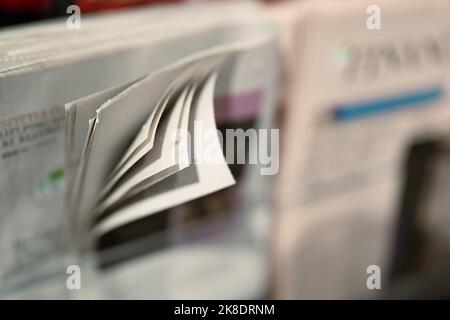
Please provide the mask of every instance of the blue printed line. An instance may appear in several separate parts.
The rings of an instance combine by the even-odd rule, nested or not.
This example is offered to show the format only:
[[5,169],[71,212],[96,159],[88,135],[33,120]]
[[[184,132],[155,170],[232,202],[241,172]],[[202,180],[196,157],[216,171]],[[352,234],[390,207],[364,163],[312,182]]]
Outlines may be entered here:
[[369,100],[364,102],[340,105],[333,112],[334,119],[340,121],[348,121],[389,112],[401,109],[420,106],[443,98],[444,92],[443,88],[439,86],[424,90],[416,91],[405,94],[388,97],[374,100]]

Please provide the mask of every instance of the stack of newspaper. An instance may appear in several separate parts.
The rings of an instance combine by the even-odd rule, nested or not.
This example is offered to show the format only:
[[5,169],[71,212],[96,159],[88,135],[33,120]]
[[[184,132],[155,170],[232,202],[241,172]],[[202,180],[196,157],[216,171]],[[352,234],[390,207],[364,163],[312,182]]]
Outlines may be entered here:
[[76,252],[90,248],[96,238],[146,216],[232,185],[234,181],[226,163],[216,133],[213,99],[215,95],[234,96],[257,90],[262,93],[261,109],[270,108],[275,95],[273,83],[276,73],[276,59],[273,29],[258,6],[252,3],[208,5],[186,5],[87,17],[82,16],[80,29],[70,29],[64,20],[8,29],[0,33],[0,230],[0,290],[8,291],[60,269],[69,249]]

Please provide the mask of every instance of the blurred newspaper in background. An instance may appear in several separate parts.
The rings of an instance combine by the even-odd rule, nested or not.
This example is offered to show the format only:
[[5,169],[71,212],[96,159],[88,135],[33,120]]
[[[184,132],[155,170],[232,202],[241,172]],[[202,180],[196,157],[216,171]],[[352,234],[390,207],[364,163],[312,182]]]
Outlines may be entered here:
[[[402,199],[405,162],[411,145],[418,141],[447,134],[450,125],[449,84],[450,15],[448,1],[307,1],[299,3],[287,3],[272,7],[272,14],[280,23],[285,75],[281,165],[277,183],[277,227],[273,255],[275,296],[282,298],[355,298],[382,297],[393,285],[390,281],[398,218]],[[369,5],[376,5],[381,15],[381,29],[371,30],[366,22],[372,13]],[[370,290],[370,277],[375,267],[381,280],[378,290]],[[441,257],[434,260],[436,268],[445,262],[449,251],[441,250]],[[449,214],[448,203],[440,209]],[[449,231],[447,223],[444,228]]]

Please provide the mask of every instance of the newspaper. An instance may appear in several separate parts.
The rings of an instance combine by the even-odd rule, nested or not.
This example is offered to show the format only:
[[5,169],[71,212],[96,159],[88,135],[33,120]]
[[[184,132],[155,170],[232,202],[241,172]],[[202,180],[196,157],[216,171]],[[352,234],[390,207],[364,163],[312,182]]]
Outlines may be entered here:
[[[406,150],[414,139],[445,131],[448,126],[450,115],[448,99],[448,37],[450,26],[447,16],[448,4],[443,1],[379,1],[382,21],[381,30],[371,30],[366,26],[368,1],[313,1],[303,4],[289,4],[283,9],[291,14],[294,9],[298,14],[293,44],[285,46],[286,50],[296,50],[284,55],[297,58],[299,62],[287,61],[292,65],[286,102],[285,127],[277,192],[278,224],[279,231],[274,250],[276,296],[286,298],[349,298],[372,297],[384,290],[389,271],[389,259],[395,219],[403,177],[402,165]],[[381,290],[371,290],[367,285],[371,265],[381,269]]]
[[[266,109],[273,103],[275,92],[271,85],[276,75],[274,29],[254,3],[200,6],[189,5],[89,17],[79,31],[66,30],[65,20],[10,29],[0,33],[0,81],[2,105],[0,109],[1,140],[0,246],[0,290],[6,292],[65,269],[67,260],[78,260],[80,247],[78,240],[101,234],[141,217],[231,185],[234,181],[221,154],[217,154],[214,173],[208,166],[180,162],[184,157],[168,163],[162,160],[171,148],[173,129],[187,129],[191,133],[192,121],[197,120],[207,128],[215,128],[213,96],[228,96],[253,91],[263,92],[262,108]],[[182,154],[190,154],[187,141],[175,140]],[[213,144],[217,150],[220,144],[215,140]],[[208,175],[218,179],[204,179]],[[89,233],[85,238],[81,231]],[[195,151],[189,155],[196,157]]]

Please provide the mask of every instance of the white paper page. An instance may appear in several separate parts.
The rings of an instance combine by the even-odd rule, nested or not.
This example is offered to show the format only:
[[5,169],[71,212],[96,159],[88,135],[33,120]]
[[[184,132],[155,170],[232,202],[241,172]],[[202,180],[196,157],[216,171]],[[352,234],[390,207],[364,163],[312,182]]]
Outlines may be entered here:
[[[109,180],[108,184],[113,184],[135,163],[145,154],[152,149],[157,128],[162,114],[168,102],[168,96],[164,95],[161,100],[153,110],[151,114],[126,152],[114,170]],[[105,187],[106,190],[109,187]]]
[[[179,133],[188,131],[190,112],[194,96],[196,92],[196,85],[190,89],[190,90],[186,98],[178,126],[178,130],[174,148],[176,148],[170,152],[175,152],[174,157],[176,165],[171,166],[166,169],[162,170],[137,184],[136,184],[119,200],[122,202],[134,195],[150,187],[160,181],[175,173],[188,167],[189,165],[189,144],[188,137],[182,134],[178,134]],[[166,138],[173,139],[172,137],[173,133],[166,134]],[[161,162],[162,157],[156,161]]]
[[151,111],[151,106],[155,107],[162,93],[169,84],[171,79],[174,75],[164,73],[157,75],[151,85],[144,88],[140,82],[124,91],[114,99],[107,103],[108,109],[103,108],[97,111],[97,126],[93,135],[91,151],[86,167],[86,174],[83,183],[84,187],[80,188],[81,193],[79,210],[82,214],[86,214],[93,208],[108,177],[122,156],[129,143],[138,132],[142,124],[141,119],[146,119]]
[[[187,110],[186,105],[192,101],[193,89],[185,88],[178,97],[174,105],[164,118],[156,134],[155,147],[135,164],[123,177],[115,186],[110,195],[100,203],[99,212],[110,206],[119,200],[130,190],[137,185],[149,179],[153,176],[172,167],[177,167],[178,170],[183,169],[179,166],[178,159],[174,156],[174,152],[177,142],[174,137],[181,124],[183,116],[183,110]],[[187,99],[188,92],[190,99]]]
[[66,167],[70,170],[76,166],[80,158],[83,146],[87,138],[89,119],[95,117],[97,109],[108,100],[112,98],[138,80],[113,88],[106,89],[102,91],[82,98],[68,103],[65,105],[66,111],[69,115],[66,120],[66,152],[67,162]]
[[78,211],[78,207],[80,199],[80,190],[85,173],[86,159],[88,159],[91,146],[93,133],[95,127],[96,119],[95,117],[88,120],[88,128],[85,142],[80,155],[77,167],[73,172],[69,173],[72,175],[69,180],[68,190],[66,192],[66,209],[72,217],[76,217]]
[[176,89],[176,87],[170,87],[161,98],[156,107],[142,127],[139,133],[119,163],[109,177],[106,185],[99,196],[103,198],[106,194],[110,192],[112,188],[119,179],[137,162],[153,148],[156,132],[162,115],[167,106],[170,98]]
[[[207,163],[201,159],[203,155],[201,132],[194,132],[194,159],[200,163],[190,166],[184,170],[172,175],[139,195],[139,200],[134,203],[124,207],[113,213],[97,224],[94,229],[94,233],[98,236],[120,226],[139,219],[145,216],[205,195],[232,185],[235,183],[234,179],[224,158],[219,140],[217,136],[211,137],[208,144],[208,148],[213,149],[217,157],[214,163]],[[190,122],[190,129],[194,129],[194,120],[200,121],[204,130],[216,130],[213,106],[214,86],[218,74],[213,74],[207,81],[201,91],[196,102],[193,106],[193,116]]]
[[[135,84],[98,109],[97,120],[97,125],[94,131],[91,152],[86,168],[87,172],[81,190],[80,212],[86,214],[93,209],[105,184],[108,177],[123,154],[127,147],[142,125],[142,119],[146,119],[149,113],[148,106],[155,105],[165,91],[175,79],[190,78],[195,69],[195,74],[202,73],[206,74],[219,65],[227,58],[253,44],[254,43],[237,43],[233,46],[218,47],[187,58],[152,75]],[[255,39],[257,44],[262,39]],[[122,108],[125,104],[128,108]]]

